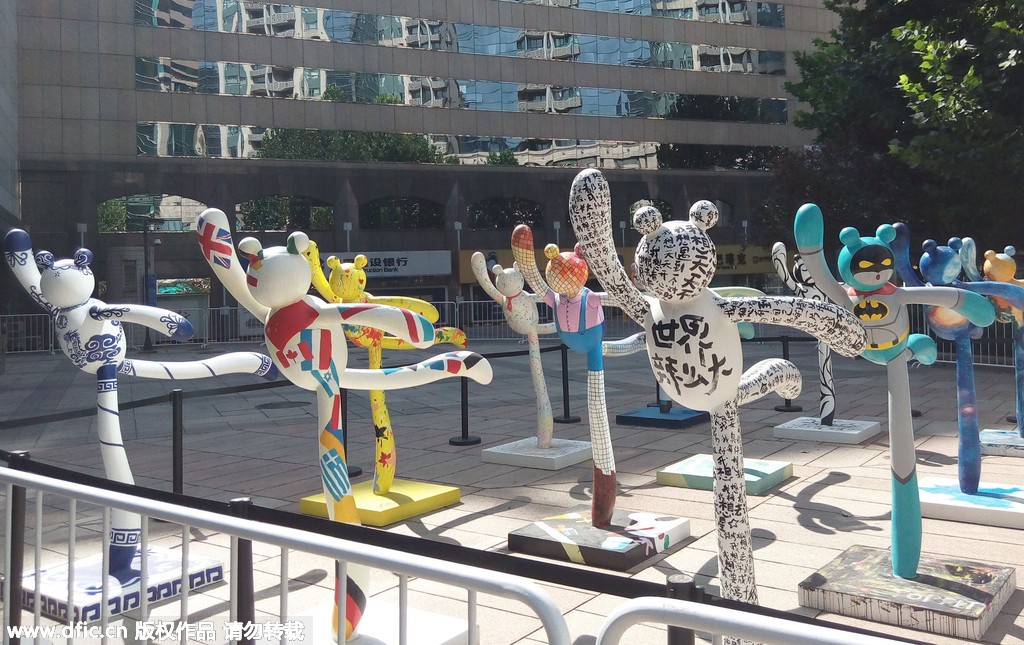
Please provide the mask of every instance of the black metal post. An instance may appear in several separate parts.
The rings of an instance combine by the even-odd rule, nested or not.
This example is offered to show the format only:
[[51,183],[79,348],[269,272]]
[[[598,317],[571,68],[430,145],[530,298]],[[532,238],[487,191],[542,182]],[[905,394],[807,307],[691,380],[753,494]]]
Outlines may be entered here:
[[[233,573],[236,582],[237,594],[237,614],[234,619],[244,626],[255,623],[255,610],[252,543],[249,539],[237,538],[237,545],[235,567]],[[250,498],[237,498],[229,501],[229,511],[237,517],[247,518],[252,502]],[[253,645],[254,639],[244,637],[238,640],[239,645]]]
[[[668,576],[666,584],[667,588],[667,597],[681,600],[692,601],[696,600],[697,588],[692,576],[684,574],[673,574]],[[667,645],[695,645],[695,634],[693,630],[670,625],[667,629]]]
[[[14,485],[12,489],[9,510],[11,521],[11,534],[10,570],[6,573],[10,588],[10,627],[21,627],[23,605],[22,598],[23,590],[22,583],[24,571],[25,522],[26,506],[26,491],[24,487]],[[10,466],[15,467],[18,460],[26,460],[30,457],[26,451],[16,451],[11,453]],[[21,645],[21,637],[12,635],[9,642],[13,645]],[[34,600],[39,601],[38,595]]]
[[560,348],[561,353],[562,373],[562,383],[563,405],[564,414],[560,417],[554,417],[553,421],[557,423],[575,423],[581,420],[579,416],[570,415],[569,401],[568,358],[567,359],[568,349],[563,343]]
[[[780,412],[798,412],[803,410],[802,406],[794,405],[791,400],[786,398],[783,405],[775,406],[773,410]],[[784,334],[781,337],[783,352],[783,358],[788,361],[789,359],[789,337]]]
[[345,456],[347,464],[348,476],[352,478],[360,476],[363,471],[361,467],[350,464],[351,455],[349,455],[347,438],[348,418],[347,412],[348,402],[348,390],[343,388],[340,393],[341,395],[341,418],[343,446],[345,450]]
[[183,494],[183,410],[182,406],[183,398],[183,389],[173,389],[170,394],[170,399],[172,407],[172,492],[179,495]]
[[449,439],[449,445],[460,446],[475,445],[481,443],[481,438],[469,435],[468,404],[468,377],[461,377],[461,404],[462,432],[460,436]]

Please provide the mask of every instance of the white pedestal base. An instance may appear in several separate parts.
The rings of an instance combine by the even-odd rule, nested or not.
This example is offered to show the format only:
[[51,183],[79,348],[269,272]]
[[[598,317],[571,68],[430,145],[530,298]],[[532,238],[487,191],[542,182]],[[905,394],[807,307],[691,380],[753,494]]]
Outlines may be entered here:
[[828,442],[846,444],[858,444],[868,440],[880,432],[880,423],[875,421],[835,419],[832,426],[822,425],[818,417],[804,417],[797,418],[774,427],[773,437],[779,438]]
[[985,429],[980,432],[981,452],[984,455],[1019,457],[1024,457],[1024,441],[1016,429],[1005,430]]
[[536,438],[528,438],[485,449],[480,452],[484,462],[549,470],[557,470],[592,459],[592,450],[590,442],[560,439],[553,439],[550,448],[538,448]]
[[1018,486],[980,482],[977,495],[967,495],[960,492],[958,480],[933,477],[926,477],[919,481],[922,516],[931,518],[963,522],[989,526],[995,526],[1024,529],[1024,488]]

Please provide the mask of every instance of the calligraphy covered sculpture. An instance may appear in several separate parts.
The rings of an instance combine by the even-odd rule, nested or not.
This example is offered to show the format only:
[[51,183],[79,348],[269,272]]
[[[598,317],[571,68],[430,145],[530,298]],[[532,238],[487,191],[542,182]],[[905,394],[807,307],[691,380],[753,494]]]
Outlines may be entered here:
[[[334,256],[327,257],[327,265],[331,269],[329,278],[324,275],[316,242],[310,241],[303,254],[312,270],[312,282],[317,291],[328,303],[370,303],[394,306],[420,314],[432,324],[437,322],[439,314],[436,308],[428,302],[416,298],[396,296],[377,297],[366,291],[367,280],[364,268],[368,263],[365,255],[357,255],[352,262],[343,262]],[[372,486],[374,494],[385,495],[389,493],[397,472],[397,447],[384,390],[370,389],[369,393],[375,436],[375,460]],[[414,345],[399,337],[385,334],[382,330],[371,326],[344,325],[345,336],[356,345],[368,349],[368,368],[381,369],[384,349],[414,349]],[[468,345],[465,333],[453,327],[434,328],[434,344],[448,343],[464,349]]]
[[695,202],[686,221],[663,221],[659,212],[651,206],[638,208],[633,218],[634,228],[642,234],[635,255],[637,281],[647,289],[646,295],[635,287],[617,259],[612,230],[611,201],[607,182],[599,170],[587,169],[575,177],[570,194],[570,220],[595,276],[620,307],[645,329],[649,359],[658,382],[673,400],[690,409],[710,412],[714,460],[714,495],[722,594],[727,598],[748,602],[757,602],[747,504],[738,406],[774,391],[786,398],[796,398],[802,385],[799,371],[790,361],[767,358],[744,371],[738,323],[759,322],[797,327],[830,344],[833,349],[848,357],[858,354],[864,347],[864,332],[853,316],[833,304],[790,297],[720,297],[708,288],[715,271],[716,249],[706,231],[715,225],[719,212],[710,201]]
[[[442,354],[410,366],[384,369],[353,369],[347,367],[347,347],[342,325],[367,326],[385,331],[421,349],[434,344],[434,328],[426,318],[410,311],[389,306],[363,303],[328,303],[307,293],[313,280],[310,266],[303,254],[310,240],[302,231],[290,234],[286,247],[263,247],[257,239],[248,236],[239,242],[238,251],[250,259],[244,272],[235,252],[226,215],[217,209],[208,209],[200,215],[197,228],[203,253],[215,274],[237,301],[265,324],[265,340],[272,359],[283,375],[299,388],[316,391],[320,471],[330,519],[357,524],[359,519],[349,477],[341,424],[341,389],[395,389],[426,384],[443,378],[464,376],[486,384],[493,376],[488,361],[476,353],[462,351]],[[349,565],[345,603],[345,639],[352,637],[366,603],[366,590],[353,574],[354,567]],[[333,625],[337,631],[339,599],[336,592]]]
[[[127,359],[127,346],[122,323],[140,324],[180,342],[192,338],[193,328],[186,318],[170,310],[135,304],[109,304],[91,297],[97,283],[90,267],[94,254],[86,248],[79,249],[72,259],[56,260],[51,252],[43,250],[33,255],[30,236],[22,229],[12,229],[4,236],[5,259],[24,289],[53,319],[55,335],[62,350],[76,367],[97,377],[97,424],[105,473],[110,480],[131,484],[134,480],[123,442],[119,419],[117,385],[119,374],[148,378],[176,380],[203,378],[235,373],[259,375],[274,380],[278,372],[267,356],[253,352],[234,352],[199,361],[171,362]],[[111,515],[110,550],[110,573],[123,582],[139,574],[130,567],[139,545],[141,521],[139,515],[113,508]]]
[[959,312],[973,325],[986,326],[994,321],[994,310],[985,298],[971,292],[949,287],[898,287],[890,282],[895,272],[895,258],[890,243],[895,240],[898,231],[891,225],[879,225],[875,236],[862,236],[855,228],[847,227],[840,232],[841,249],[837,263],[844,285],[835,278],[824,259],[824,221],[820,210],[815,204],[805,204],[796,213],[794,228],[797,249],[816,284],[832,301],[850,309],[867,331],[868,346],[862,354],[867,360],[887,367],[889,398],[889,436],[892,494],[891,534],[893,573],[902,578],[916,578],[921,549],[921,514],[907,364],[911,357],[923,364],[931,364],[936,358],[935,342],[925,335],[909,333],[908,304],[922,304],[942,307]]

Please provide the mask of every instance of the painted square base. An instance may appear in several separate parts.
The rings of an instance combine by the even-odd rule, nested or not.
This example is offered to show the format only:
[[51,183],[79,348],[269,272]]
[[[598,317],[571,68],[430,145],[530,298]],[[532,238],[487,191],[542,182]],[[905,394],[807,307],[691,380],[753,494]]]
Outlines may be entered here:
[[893,576],[890,551],[858,545],[848,549],[837,558],[799,584],[798,592],[800,605],[848,616],[901,626],[933,633],[980,640],[1016,588],[1014,568],[993,566],[957,558],[922,556],[915,580],[906,580]]
[[691,410],[683,407],[674,406],[666,413],[662,413],[658,407],[648,406],[631,412],[616,415],[616,425],[650,427],[664,429],[681,429],[709,421],[710,417],[709,413]]
[[[425,645],[463,645],[469,642],[466,619],[443,615],[412,607],[407,607],[407,634],[409,642]],[[347,645],[386,645],[399,643],[399,609],[396,605],[370,597],[367,602],[367,608],[359,623],[357,638],[346,641]],[[306,626],[304,643],[333,643],[331,624],[333,605],[327,604],[314,608],[312,617],[294,617],[293,620],[302,620]],[[478,625],[473,625],[474,631],[478,631]]]
[[590,442],[560,439],[553,439],[549,448],[539,448],[535,437],[516,441],[506,444],[481,450],[482,461],[492,463],[549,470],[557,470],[592,459],[592,448]]
[[797,418],[774,427],[773,436],[777,438],[828,442],[844,444],[859,444],[877,435],[881,431],[880,422],[857,420],[834,419],[832,426],[823,425],[818,417],[805,417]]
[[980,431],[981,453],[985,455],[1024,457],[1024,440],[1020,436],[1019,430],[1013,429],[1007,430],[985,429]]
[[[387,495],[374,494],[371,480],[352,485],[360,520],[363,525],[380,527],[424,514],[460,502],[460,488],[423,482],[417,482],[395,478]],[[323,493],[300,499],[300,513],[325,518],[329,515]]]
[[690,536],[689,520],[650,513],[615,510],[610,525],[603,529],[593,527],[590,507],[577,507],[561,515],[545,518],[508,534],[508,546],[511,551],[620,571],[629,570]]
[[957,480],[932,477],[925,477],[919,483],[922,517],[963,522],[991,526],[1014,528],[1024,528],[1024,487],[1011,485],[980,482],[977,495],[967,495],[961,492]]
[[[101,589],[102,553],[77,559],[72,563],[75,584],[71,606],[74,622],[93,622],[101,619]],[[149,545],[147,561],[148,603],[153,606],[181,595],[181,551]],[[40,614],[63,623],[68,622],[68,564],[64,563],[40,571]],[[138,576],[123,585],[115,577],[107,576],[109,616],[113,617],[140,607],[140,588]],[[217,560],[206,558],[190,558],[188,562],[188,586],[193,590],[222,582],[224,578],[223,564]],[[22,602],[24,611],[33,612],[35,607],[35,572],[23,576]],[[140,570],[142,558],[137,554],[131,565],[132,570]]]
[[[667,466],[657,472],[656,482],[662,485],[703,490],[713,490],[713,456],[709,454],[700,454]],[[746,491],[747,495],[760,495],[773,488],[793,475],[793,464],[789,462],[755,459],[744,459]]]

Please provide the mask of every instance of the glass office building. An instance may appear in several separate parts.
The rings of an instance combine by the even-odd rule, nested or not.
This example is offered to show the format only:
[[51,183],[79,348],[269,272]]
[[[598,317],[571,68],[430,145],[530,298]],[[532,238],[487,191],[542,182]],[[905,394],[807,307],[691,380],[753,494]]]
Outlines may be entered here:
[[[220,57],[175,57],[162,52],[134,57],[136,91],[264,98],[276,105],[261,112],[276,115],[300,101],[329,101],[373,106],[399,105],[417,110],[380,109],[400,132],[425,136],[450,163],[483,164],[491,154],[509,150],[522,165],[652,169],[690,164],[659,152],[659,146],[696,146],[705,154],[680,156],[722,161],[715,166],[757,169],[775,148],[803,142],[789,124],[790,101],[781,89],[789,71],[787,9],[804,23],[803,7],[776,2],[685,0],[581,0],[373,3],[374,13],[365,13],[366,3],[341,2],[304,6],[230,0],[142,0],[135,2],[134,24],[167,32],[171,40],[203,34],[239,34],[237,49]],[[281,123],[250,118],[229,123],[141,119],[136,125],[137,152],[141,156],[258,158],[262,141],[279,131]],[[373,131],[370,120],[338,118],[328,132]],[[413,7],[417,12],[380,12]],[[737,147],[749,149],[749,154],[736,155]]]

